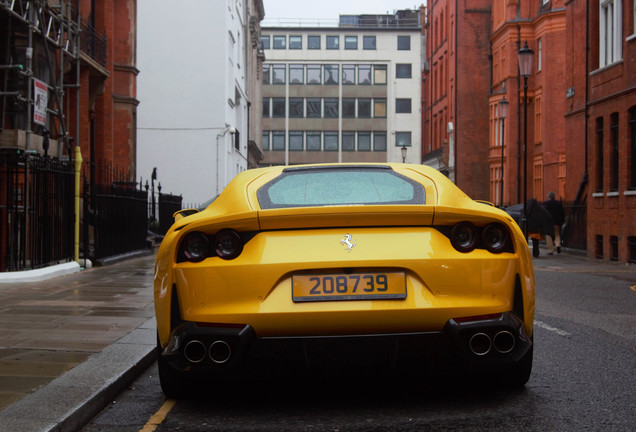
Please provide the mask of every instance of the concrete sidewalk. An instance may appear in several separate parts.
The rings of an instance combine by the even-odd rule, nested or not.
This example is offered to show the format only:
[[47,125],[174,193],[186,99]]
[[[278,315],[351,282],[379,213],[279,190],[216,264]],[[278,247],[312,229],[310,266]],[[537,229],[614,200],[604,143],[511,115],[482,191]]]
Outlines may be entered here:
[[135,377],[155,360],[156,335],[152,288],[154,253],[144,256],[127,259],[107,266],[72,272],[42,280],[0,283],[0,432],[54,431],[76,431],[104,407]]

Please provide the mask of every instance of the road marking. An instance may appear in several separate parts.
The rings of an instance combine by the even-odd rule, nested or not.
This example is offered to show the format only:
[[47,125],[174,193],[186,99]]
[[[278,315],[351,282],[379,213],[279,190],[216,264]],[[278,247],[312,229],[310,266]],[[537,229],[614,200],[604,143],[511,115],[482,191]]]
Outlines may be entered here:
[[543,322],[535,320],[534,323],[537,326],[547,330],[550,331],[554,332],[561,336],[568,336],[572,334],[564,330],[559,329],[555,327],[553,327]]
[[139,432],[154,432],[158,426],[164,421],[167,415],[176,403],[176,400],[172,399],[167,399],[164,403],[154,415],[150,417],[150,418],[144,427]]

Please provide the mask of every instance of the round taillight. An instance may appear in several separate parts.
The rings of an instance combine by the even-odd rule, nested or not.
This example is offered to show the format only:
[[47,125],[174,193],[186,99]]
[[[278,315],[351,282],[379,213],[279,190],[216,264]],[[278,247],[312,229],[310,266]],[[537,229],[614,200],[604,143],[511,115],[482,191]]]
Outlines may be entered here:
[[184,241],[183,248],[183,253],[188,260],[192,262],[200,262],[209,256],[209,240],[202,232],[194,232],[187,235]]
[[502,253],[507,247],[509,235],[507,230],[501,223],[491,223],[484,228],[482,234],[482,241],[485,248],[492,253]]
[[229,229],[223,229],[216,234],[214,245],[215,251],[220,258],[227,259],[234,259],[243,251],[243,242],[240,236],[236,231]]
[[469,222],[462,222],[457,224],[452,228],[451,235],[451,243],[455,249],[461,252],[469,252],[475,249],[477,242],[477,231],[474,225]]

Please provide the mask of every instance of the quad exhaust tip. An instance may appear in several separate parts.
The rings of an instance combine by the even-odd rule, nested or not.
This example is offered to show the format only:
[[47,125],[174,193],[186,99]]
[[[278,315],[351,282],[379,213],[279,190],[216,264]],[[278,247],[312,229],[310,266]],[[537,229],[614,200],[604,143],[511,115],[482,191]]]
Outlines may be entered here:
[[231,355],[231,349],[228,343],[221,340],[217,340],[210,345],[209,350],[209,356],[211,360],[215,363],[220,364],[224,363],[228,361]]
[[185,345],[184,350],[184,355],[186,359],[190,362],[195,364],[202,362],[206,355],[206,348],[204,344],[199,340],[191,340]]
[[494,336],[493,341],[493,345],[496,350],[501,353],[504,354],[511,352],[515,346],[515,338],[513,334],[508,331],[500,331]]
[[469,343],[469,347],[472,353],[478,356],[482,356],[488,354],[492,347],[492,343],[491,339],[487,334],[483,333],[475,333],[470,339]]

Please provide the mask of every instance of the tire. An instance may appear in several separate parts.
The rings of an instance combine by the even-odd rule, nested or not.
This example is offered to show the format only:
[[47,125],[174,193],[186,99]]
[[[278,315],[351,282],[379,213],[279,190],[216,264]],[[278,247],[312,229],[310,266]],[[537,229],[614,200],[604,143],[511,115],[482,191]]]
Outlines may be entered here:
[[163,393],[169,398],[177,399],[187,396],[191,391],[191,386],[188,379],[185,374],[174,369],[161,354],[162,348],[159,341],[159,337],[157,335],[157,360],[160,383]]
[[531,375],[533,359],[533,346],[532,344],[527,353],[515,364],[511,368],[504,371],[502,373],[499,377],[500,384],[505,387],[510,388],[521,388],[527,383]]

